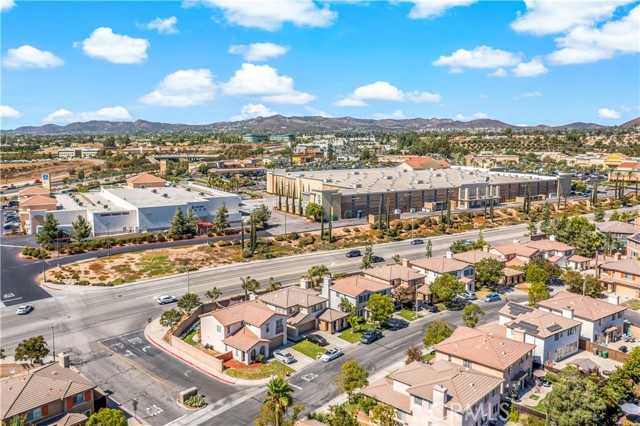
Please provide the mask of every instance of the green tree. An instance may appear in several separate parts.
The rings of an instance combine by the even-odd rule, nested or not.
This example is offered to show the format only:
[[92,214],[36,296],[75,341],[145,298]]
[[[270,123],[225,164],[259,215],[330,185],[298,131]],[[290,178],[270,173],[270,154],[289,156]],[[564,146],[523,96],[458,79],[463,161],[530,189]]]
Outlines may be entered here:
[[545,203],[542,210],[542,220],[540,226],[540,231],[546,234],[550,234],[551,230],[551,224],[552,214],[551,207],[546,201]]
[[318,286],[321,278],[325,275],[331,275],[329,270],[327,266],[323,265],[317,265],[309,268],[305,276],[312,280],[314,287]]
[[177,207],[173,217],[171,221],[169,230],[169,234],[174,235],[186,235],[187,226],[186,219],[181,207]]
[[476,326],[480,318],[486,314],[478,305],[474,304],[469,304],[463,309],[462,316],[463,321],[466,326],[473,328]]
[[373,249],[371,244],[367,244],[365,247],[360,267],[362,269],[371,269],[373,266]]
[[164,312],[163,313],[160,318],[160,324],[164,327],[172,328],[179,323],[182,318],[182,314],[179,310],[175,309],[171,309]]
[[366,369],[359,365],[357,361],[353,360],[349,360],[344,363],[341,368],[341,373],[334,379],[334,383],[340,392],[347,392],[349,402],[351,402],[351,396],[355,390],[365,387],[369,384],[368,380],[369,374]]
[[437,277],[431,285],[430,287],[430,291],[437,296],[438,300],[444,303],[449,303],[460,293],[464,290],[464,285],[455,277],[446,273]]
[[362,317],[358,315],[358,311],[356,306],[351,303],[346,297],[342,297],[340,302],[337,308],[341,311],[349,314],[347,320],[350,325],[351,329],[351,333],[355,333],[357,330],[357,326],[363,321]]
[[194,236],[197,232],[199,220],[198,216],[195,213],[194,209],[190,206],[187,210],[185,217],[185,234]]
[[385,294],[375,293],[370,298],[366,305],[367,310],[369,310],[371,317],[374,321],[382,322],[390,318],[393,313],[395,309],[393,299],[389,296]]
[[323,219],[324,213],[323,207],[319,204],[315,203],[310,203],[306,206],[305,211],[305,216],[312,220],[317,221],[319,221]]
[[450,336],[453,332],[449,326],[446,322],[441,320],[430,322],[427,328],[427,331],[423,340],[424,347],[428,349],[437,344],[441,342]]
[[87,220],[82,216],[78,215],[76,220],[72,224],[73,228],[70,233],[70,238],[76,241],[81,241],[85,240],[91,236],[91,227]]
[[426,252],[425,254],[426,258],[431,258],[432,256],[432,243],[431,239],[427,239],[426,246]]
[[87,421],[86,426],[127,426],[128,424],[126,417],[122,411],[117,409],[101,408],[98,412],[94,413]]
[[35,236],[35,240],[42,246],[49,248],[51,248],[54,240],[60,236],[60,230],[58,229],[59,223],[52,213],[48,213],[45,217],[40,230]]
[[533,260],[528,263],[527,267],[534,265],[541,268],[546,272],[547,278],[546,284],[550,284],[552,280],[559,278],[563,272],[561,268],[556,264],[546,259],[539,258]]
[[250,216],[251,221],[255,223],[259,223],[262,227],[266,226],[271,218],[271,213],[268,207],[264,204],[255,208],[251,211]]
[[504,277],[503,265],[499,260],[492,258],[487,258],[479,261],[475,266],[475,281],[485,287],[493,288],[499,285],[502,281]]
[[577,271],[568,271],[563,274],[561,278],[568,289],[571,292],[579,294],[584,294],[590,297],[598,297],[604,290],[604,285],[597,277],[589,274],[582,274]]
[[528,264],[526,271],[526,281],[530,283],[541,283],[546,284],[549,280],[547,272],[541,267],[535,264]]
[[347,411],[342,403],[341,405],[333,405],[329,407],[329,413],[326,418],[324,422],[330,426],[359,426],[360,424],[355,416],[355,412]]
[[640,395],[640,347],[634,347],[629,354],[629,356],[623,365],[615,368],[607,381],[606,385],[615,396],[619,403],[636,398]]
[[283,378],[278,376],[271,379],[267,384],[267,390],[263,404],[264,406],[268,407],[275,417],[275,426],[280,426],[282,420],[292,402],[292,395],[293,391],[286,380]]
[[15,350],[14,359],[17,361],[27,361],[31,364],[36,363],[42,363],[44,359],[50,352],[47,347],[47,343],[42,335],[23,340],[22,342],[18,344]]
[[537,225],[534,219],[530,219],[527,226],[527,235],[529,236],[536,235],[538,231],[537,229]]
[[184,312],[190,313],[195,309],[202,304],[198,295],[193,293],[186,293],[177,301],[177,307]]
[[215,302],[222,294],[221,289],[220,291],[217,287],[213,287],[213,288],[209,290],[205,293],[205,297],[209,298],[211,301],[211,303]]
[[533,282],[529,288],[528,297],[528,301],[529,305],[534,307],[538,305],[536,304],[541,301],[546,300],[550,298],[550,294],[546,287],[546,284],[543,282]]
[[600,206],[599,206],[595,208],[594,213],[594,221],[597,222],[603,222],[605,217],[605,209]]
[[597,386],[594,382],[583,376],[576,367],[566,367],[559,375],[559,380],[555,382],[552,390],[545,399],[549,420],[553,422],[558,426],[589,426],[597,424],[606,424],[608,407]]
[[396,412],[395,408],[390,405],[383,403],[377,403],[373,408],[370,413],[370,417],[373,423],[377,426],[396,426]]
[[241,277],[241,287],[244,291],[245,292],[245,296],[244,301],[249,300],[249,292],[253,293],[259,289],[260,285],[259,281],[249,276],[246,277]]
[[450,246],[449,250],[453,253],[455,254],[464,252],[472,250],[475,247],[471,244],[466,243],[465,240],[455,240]]
[[227,203],[223,203],[216,212],[213,223],[214,227],[219,231],[222,232],[230,226],[228,210],[226,204]]
[[422,357],[422,349],[417,345],[412,345],[407,348],[406,353],[405,365],[407,365],[413,362],[420,361],[421,361]]
[[[27,425],[26,418],[26,414],[22,414],[20,415],[16,415],[11,418],[11,423],[10,421],[9,426],[25,426]],[[6,424],[3,421],[3,426]]]

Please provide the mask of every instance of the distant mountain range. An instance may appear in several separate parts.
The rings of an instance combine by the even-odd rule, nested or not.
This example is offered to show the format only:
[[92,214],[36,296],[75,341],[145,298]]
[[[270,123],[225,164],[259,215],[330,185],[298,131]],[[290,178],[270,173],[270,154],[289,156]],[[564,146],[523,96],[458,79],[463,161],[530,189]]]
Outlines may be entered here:
[[[77,134],[134,133],[157,132],[161,133],[176,132],[192,133],[203,132],[220,132],[240,134],[247,133],[265,133],[274,134],[324,132],[395,132],[441,130],[497,130],[509,128],[518,129],[559,130],[593,130],[609,127],[597,124],[577,122],[559,126],[538,125],[534,126],[516,126],[492,119],[480,119],[467,122],[449,119],[428,119],[418,118],[397,120],[393,119],[360,119],[349,117],[341,117],[331,118],[316,116],[285,117],[280,114],[268,117],[259,117],[241,121],[223,122],[201,125],[173,124],[137,120],[133,122],[92,121],[72,123],[64,126],[52,124],[22,127],[1,132],[7,135],[32,134],[36,135]],[[621,125],[620,127],[640,127],[640,117]]]

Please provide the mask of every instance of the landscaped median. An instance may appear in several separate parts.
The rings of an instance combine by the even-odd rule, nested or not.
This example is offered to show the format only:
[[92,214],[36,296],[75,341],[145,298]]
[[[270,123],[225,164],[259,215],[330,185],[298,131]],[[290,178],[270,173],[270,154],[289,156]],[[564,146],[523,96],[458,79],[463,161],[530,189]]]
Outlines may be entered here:
[[268,378],[274,376],[278,376],[285,377],[295,371],[286,365],[276,360],[274,360],[267,363],[258,363],[236,368],[228,368],[223,372],[227,375],[234,378],[248,380],[258,380]]

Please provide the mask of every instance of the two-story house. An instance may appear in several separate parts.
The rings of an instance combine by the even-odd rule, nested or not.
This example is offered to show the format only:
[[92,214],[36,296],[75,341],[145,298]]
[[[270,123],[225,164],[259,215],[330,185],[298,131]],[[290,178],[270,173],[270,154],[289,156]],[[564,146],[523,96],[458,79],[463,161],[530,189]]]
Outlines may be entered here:
[[363,276],[369,279],[393,286],[394,291],[402,290],[405,294],[407,299],[417,300],[417,290],[425,283],[425,276],[414,269],[408,266],[408,260],[404,259],[402,264],[387,265],[362,271]]
[[601,264],[598,271],[600,279],[606,286],[606,290],[610,292],[614,292],[620,295],[636,298],[640,298],[640,261],[633,259],[625,259]]
[[222,353],[232,352],[233,358],[237,361],[247,364],[253,363],[258,355],[263,355],[266,359],[270,354],[271,350],[287,342],[287,331],[286,322],[288,318],[287,314],[277,312],[269,308],[265,302],[257,299],[236,304],[201,315],[201,344],[209,345],[215,350]]
[[499,378],[503,380],[502,393],[509,394],[514,391],[519,391],[524,387],[525,381],[531,377],[532,371],[533,353],[535,348],[534,344],[498,336],[476,329],[463,326],[459,326],[450,337],[433,347],[436,361],[445,360],[464,367]]
[[25,416],[26,424],[35,425],[46,423],[50,424],[55,421],[70,426],[84,425],[85,421],[95,412],[95,403],[94,392],[96,385],[69,365],[69,354],[60,353],[59,362],[50,364],[36,369],[28,373],[7,378],[0,381],[1,398],[0,407],[0,417],[3,424],[12,424],[12,419],[17,416]]
[[[532,249],[539,250],[539,256],[552,262],[563,268],[567,268],[568,267],[567,263],[569,259],[575,256],[575,248],[567,244],[556,241],[555,236],[551,235],[549,239],[544,239],[526,242],[523,244]],[[584,257],[582,261],[578,261],[578,258],[574,258],[574,265],[578,264],[576,268],[571,268],[582,270],[587,269],[590,259]]]
[[506,337],[535,345],[533,359],[535,363],[543,364],[556,362],[577,352],[582,323],[573,318],[573,310],[564,310],[562,316],[532,308],[532,307],[513,302],[509,302],[499,310],[499,324],[504,325],[506,329]]
[[489,253],[498,255],[505,259],[505,263],[507,267],[521,266],[525,266],[527,263],[540,257],[540,251],[537,249],[529,247],[518,241],[515,242],[492,247],[489,249]]
[[337,310],[343,298],[345,298],[353,305],[357,308],[357,314],[365,318],[369,317],[366,305],[372,295],[378,293],[390,296],[393,286],[373,280],[362,275],[354,275],[341,279],[333,280],[329,277],[323,278],[321,297],[328,299],[328,306],[332,309]]
[[294,339],[302,334],[316,329],[318,325],[318,317],[323,313],[327,306],[327,299],[319,296],[317,291],[306,287],[310,285],[308,278],[301,279],[301,287],[288,287],[261,295],[259,298],[268,308],[274,311],[288,316],[287,323],[287,338]]
[[604,301],[573,293],[563,291],[555,294],[552,298],[537,303],[540,310],[550,312],[562,316],[564,311],[573,311],[573,319],[580,321],[582,324],[580,334],[582,338],[595,343],[605,342],[609,342],[616,336],[623,334],[624,319],[624,312],[627,308],[619,305],[619,296],[615,295],[609,295],[608,301]]
[[415,362],[405,366],[386,377],[377,381],[362,389],[362,393],[395,408],[397,424],[411,426],[471,426],[486,425],[490,419],[496,419],[500,414],[500,387],[503,381],[497,377],[469,369],[463,369],[458,365],[441,360],[431,365]]
[[624,253],[625,252],[629,237],[640,232],[640,228],[632,224],[619,221],[611,221],[609,222],[602,222],[596,223],[596,227],[599,232],[606,235],[615,246],[615,248]]
[[452,252],[447,252],[445,256],[435,257],[408,262],[407,265],[425,275],[425,284],[432,284],[438,276],[449,274],[455,277],[465,285],[465,291],[475,292],[475,269],[473,265],[453,258]]
[[626,257],[630,259],[640,260],[640,232],[635,234],[634,234],[627,237],[626,252]]
[[525,277],[525,272],[505,266],[506,264],[506,258],[495,253],[489,253],[490,247],[486,246],[481,250],[472,250],[465,252],[454,254],[453,258],[469,264],[475,267],[480,262],[487,259],[493,259],[498,261],[502,264],[504,276],[502,280],[502,284],[510,285],[514,285],[524,281]]

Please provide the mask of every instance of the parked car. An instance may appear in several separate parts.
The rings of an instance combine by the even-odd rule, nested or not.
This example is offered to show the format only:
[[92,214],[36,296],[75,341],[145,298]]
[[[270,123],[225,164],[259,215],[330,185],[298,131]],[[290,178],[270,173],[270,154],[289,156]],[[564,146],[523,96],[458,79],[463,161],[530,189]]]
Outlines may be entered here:
[[7,223],[2,227],[4,228],[2,229],[9,230],[13,229],[16,224],[15,222],[10,222],[12,223]]
[[383,258],[379,256],[372,256],[371,261],[373,263],[379,263],[384,261],[384,258]]
[[411,241],[411,245],[417,245],[424,244],[424,241],[421,239],[414,239]]
[[177,302],[178,300],[175,296],[169,295],[165,295],[156,297],[157,304],[163,305],[169,303]]
[[315,334],[310,334],[306,336],[306,340],[310,341],[310,342],[320,346],[325,346],[328,344],[326,340],[322,336]]
[[362,255],[360,250],[351,250],[345,254],[347,258],[358,257]]
[[31,312],[34,308],[33,306],[29,304],[24,304],[26,305],[21,305],[17,308],[16,313],[18,315],[25,315]]
[[274,358],[279,361],[280,361],[285,364],[289,364],[295,362],[295,357],[290,353],[286,351],[282,350],[274,352]]
[[466,291],[462,293],[462,295],[463,297],[468,300],[477,300],[477,297],[475,293],[476,292]]
[[360,342],[364,344],[369,344],[383,337],[383,335],[381,331],[377,330],[369,330],[363,334],[360,339]]
[[484,298],[484,302],[492,302],[501,300],[500,295],[496,293],[491,293]]
[[320,361],[327,362],[332,361],[330,360],[336,359],[343,355],[343,353],[340,348],[334,348],[327,351],[320,357]]

